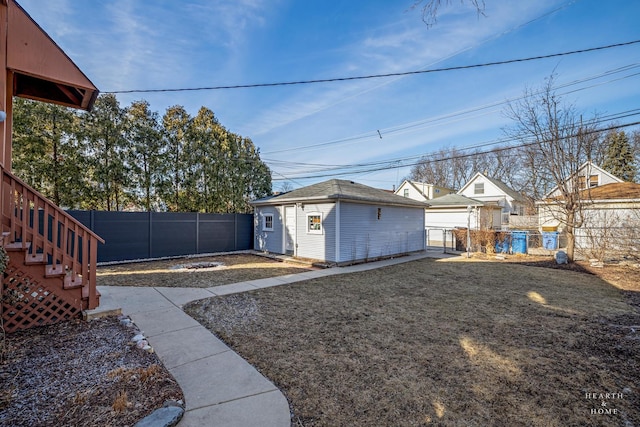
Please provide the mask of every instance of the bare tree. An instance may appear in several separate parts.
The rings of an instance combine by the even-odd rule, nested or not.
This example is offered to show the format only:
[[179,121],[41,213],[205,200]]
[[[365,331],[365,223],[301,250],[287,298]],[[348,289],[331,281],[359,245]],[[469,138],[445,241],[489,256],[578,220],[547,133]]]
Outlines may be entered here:
[[555,76],[550,76],[540,91],[525,90],[525,96],[519,101],[508,105],[506,114],[516,123],[505,132],[529,148],[537,150],[537,155],[532,157],[531,171],[541,170],[535,180],[548,180],[558,188],[546,199],[548,212],[563,226],[567,236],[567,255],[570,260],[574,259],[575,245],[575,230],[583,225],[584,219],[583,210],[589,203],[588,191],[582,191],[578,182],[578,171],[581,165],[590,158],[598,138],[595,118],[585,122],[572,105],[566,104],[556,93],[553,86]]
[[453,147],[448,148],[443,148],[432,154],[422,157],[420,161],[412,167],[409,177],[409,179],[454,189],[458,189],[462,187],[473,174],[470,167],[470,155]]
[[293,190],[294,189],[293,184],[289,181],[284,181],[280,186],[280,192],[282,193],[286,193]]
[[[416,0],[411,8],[417,8],[422,4],[422,10],[421,8],[423,22],[429,27],[431,27],[437,23],[438,13],[442,6],[449,5],[451,4],[451,0],[428,0],[423,5],[423,0]],[[485,15],[485,0],[467,0],[476,10],[478,16]],[[461,3],[465,3],[465,0],[461,0]]]

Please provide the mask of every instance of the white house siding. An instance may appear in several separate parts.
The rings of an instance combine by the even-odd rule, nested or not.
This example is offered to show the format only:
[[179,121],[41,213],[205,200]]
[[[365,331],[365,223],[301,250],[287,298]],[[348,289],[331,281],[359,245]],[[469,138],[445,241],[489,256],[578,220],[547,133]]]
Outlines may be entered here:
[[425,197],[412,185],[406,181],[404,181],[399,188],[395,192],[395,194],[415,200],[424,201]]
[[[467,227],[468,214],[466,208],[438,209],[427,209],[425,214],[427,219],[425,220],[427,229],[442,229],[440,228],[450,229],[458,227],[465,228]],[[476,229],[477,227],[475,215],[474,211],[471,212],[471,228]]]
[[[476,177],[466,184],[458,193],[466,197],[475,199],[486,203],[488,202],[495,203],[502,208],[502,212],[507,213],[520,215],[524,214],[522,204],[513,199],[513,197],[506,193],[489,179],[479,173]],[[483,184],[483,193],[475,193],[476,188],[475,184]],[[499,225],[501,221],[496,222]]]
[[599,248],[612,250],[623,249],[631,245],[634,246],[633,252],[637,252],[640,241],[640,201],[638,202],[622,202],[600,203],[592,205],[585,209],[584,214],[585,219],[583,225],[575,231],[577,247],[583,249]]
[[455,191],[445,187],[437,186],[430,184],[425,184],[418,182],[414,182],[412,184],[405,180],[395,192],[395,194],[415,200],[420,201],[425,201],[425,195],[427,199],[432,199],[449,194],[455,193]]
[[[338,262],[344,262],[369,259],[421,250],[425,248],[424,210],[415,208],[352,203],[342,201],[340,205],[340,256]],[[378,209],[380,209],[380,219],[378,219]]]
[[[284,232],[283,228],[284,224],[283,211],[283,207],[277,206],[267,206],[263,207],[256,207],[254,215],[254,248],[260,251],[264,251],[281,254],[284,250],[284,244],[283,240]],[[263,231],[263,219],[265,214],[273,214],[273,231]]]
[[[606,202],[600,201],[586,207],[582,212],[585,219],[581,227],[574,231],[576,238],[576,247],[580,249],[588,249],[600,246],[614,247],[632,238],[638,239],[640,226],[640,200],[638,201],[612,201]],[[563,213],[557,205],[553,204],[540,205],[539,212],[540,227],[557,227],[559,231],[564,231],[565,226],[558,218],[562,217]]]
[[[297,249],[296,254],[298,257],[321,260],[332,262],[336,262],[335,249],[336,214],[335,210],[336,204],[332,203],[314,204],[304,203],[303,206],[299,204],[296,212],[298,226],[296,232],[296,237]],[[307,217],[309,215],[318,213],[322,215],[322,234],[314,234],[308,232]]]

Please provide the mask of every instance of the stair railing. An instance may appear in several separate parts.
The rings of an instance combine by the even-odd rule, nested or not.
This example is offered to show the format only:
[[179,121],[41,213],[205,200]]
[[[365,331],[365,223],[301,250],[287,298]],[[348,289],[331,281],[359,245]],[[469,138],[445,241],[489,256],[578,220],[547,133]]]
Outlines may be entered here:
[[96,291],[96,268],[98,243],[104,243],[104,240],[37,191],[8,171],[3,168],[0,193],[2,213],[2,233],[8,233],[8,241],[15,245],[21,244],[23,249],[27,249],[27,261],[40,262],[47,265],[50,273],[64,275],[65,282],[74,285],[82,284],[84,290],[83,294],[88,295],[88,310],[98,307],[98,297]]

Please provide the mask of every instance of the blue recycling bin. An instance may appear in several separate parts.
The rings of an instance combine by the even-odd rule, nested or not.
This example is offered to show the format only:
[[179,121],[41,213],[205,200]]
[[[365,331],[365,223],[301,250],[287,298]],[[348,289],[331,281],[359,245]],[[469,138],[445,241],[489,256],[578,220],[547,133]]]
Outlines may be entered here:
[[502,241],[501,242],[498,238],[495,245],[495,249],[496,253],[500,254],[501,253],[509,253],[509,249],[511,245],[511,239],[509,234],[505,234]]
[[512,253],[517,254],[517,253],[526,254],[527,252],[527,248],[528,232],[524,231],[513,231],[511,234],[511,243]]
[[558,237],[559,233],[557,232],[542,232],[542,238],[543,248],[549,250],[554,250],[558,249]]

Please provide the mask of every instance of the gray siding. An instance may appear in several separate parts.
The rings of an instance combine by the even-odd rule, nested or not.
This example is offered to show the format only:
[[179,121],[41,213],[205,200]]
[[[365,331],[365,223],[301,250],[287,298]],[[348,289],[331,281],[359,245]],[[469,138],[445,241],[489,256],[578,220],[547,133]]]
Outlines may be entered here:
[[[264,251],[281,254],[284,253],[283,237],[284,235],[284,209],[279,206],[267,206],[263,207],[256,207],[254,215],[254,249],[260,251]],[[268,231],[263,230],[263,219],[266,214],[273,214],[273,231]]]
[[[372,205],[342,202],[340,206],[340,258],[337,262],[343,262],[373,258],[421,250],[425,248],[424,210],[417,208]],[[378,220],[378,208],[382,210]]]
[[[336,258],[335,254],[336,222],[335,203],[315,204],[309,204],[305,203],[304,208],[296,207],[297,223],[296,241],[297,243],[297,256],[307,258],[335,262]],[[317,234],[309,233],[307,229],[307,216],[313,214],[322,214],[322,234]]]

